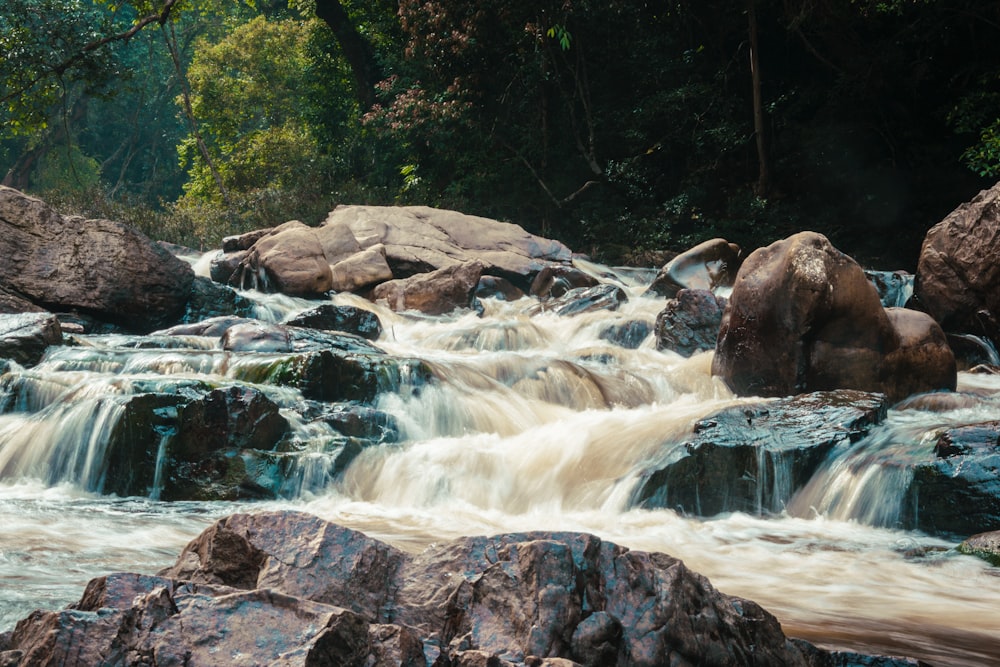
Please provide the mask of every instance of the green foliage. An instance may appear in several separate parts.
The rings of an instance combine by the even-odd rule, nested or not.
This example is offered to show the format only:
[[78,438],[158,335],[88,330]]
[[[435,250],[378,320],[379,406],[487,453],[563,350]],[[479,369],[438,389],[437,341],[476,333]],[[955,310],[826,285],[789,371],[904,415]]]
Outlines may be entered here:
[[40,161],[35,179],[35,187],[44,190],[75,191],[87,191],[97,187],[100,181],[100,165],[94,158],[84,155],[78,146],[72,145],[48,152]]

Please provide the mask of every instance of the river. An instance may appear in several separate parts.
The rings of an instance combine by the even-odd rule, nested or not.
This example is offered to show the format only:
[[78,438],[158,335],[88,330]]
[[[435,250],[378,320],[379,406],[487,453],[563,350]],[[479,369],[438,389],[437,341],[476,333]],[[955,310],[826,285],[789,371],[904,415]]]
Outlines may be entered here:
[[[900,466],[879,466],[881,458],[930,455],[923,434],[944,425],[998,418],[987,402],[981,413],[896,411],[856,449],[869,457],[864,469],[834,460],[778,514],[728,514],[706,519],[683,516],[673,511],[628,508],[641,466],[669,442],[680,440],[698,418],[739,401],[710,373],[711,351],[688,358],[656,350],[650,337],[635,350],[615,346],[600,336],[610,324],[654,319],[664,302],[639,296],[649,275],[585,266],[625,288],[632,299],[619,310],[564,317],[538,311],[535,300],[485,301],[486,313],[430,317],[394,313],[349,295],[335,295],[334,302],[374,309],[385,327],[377,344],[391,354],[422,359],[436,369],[441,381],[418,392],[381,395],[376,407],[396,417],[402,442],[365,449],[342,475],[308,477],[294,497],[269,502],[159,502],[152,496],[122,498],[93,493],[94,481],[66,471],[65,458],[92,456],[106,427],[90,407],[87,419],[77,419],[75,408],[108,392],[130,391],[128,380],[206,378],[217,384],[233,383],[231,358],[212,339],[191,340],[189,348],[168,351],[124,346],[120,336],[83,336],[83,347],[52,349],[37,368],[11,371],[53,386],[40,406],[0,415],[0,631],[8,630],[34,608],[55,609],[77,600],[90,577],[117,571],[152,572],[171,564],[182,546],[217,518],[238,511],[287,508],[310,512],[411,551],[454,537],[536,529],[585,531],[634,549],[662,551],[685,561],[722,591],[755,600],[778,617],[786,633],[824,646],[921,658],[935,665],[992,665],[1000,662],[1000,579],[996,568],[952,550],[956,543],[893,525]],[[262,318],[275,320],[315,302],[252,293]],[[958,388],[1000,398],[1000,379],[962,373]],[[281,405],[292,406],[298,398],[286,389],[267,388]],[[108,350],[127,362],[108,364]]]

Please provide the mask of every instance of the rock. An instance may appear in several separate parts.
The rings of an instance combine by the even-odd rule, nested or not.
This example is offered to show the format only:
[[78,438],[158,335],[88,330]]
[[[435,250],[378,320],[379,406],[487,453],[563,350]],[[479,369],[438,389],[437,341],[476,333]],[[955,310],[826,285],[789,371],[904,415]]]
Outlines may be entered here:
[[525,296],[524,292],[509,281],[501,277],[484,275],[480,279],[475,292],[475,297],[482,299],[491,298],[503,301],[515,301]]
[[246,288],[254,286],[252,279],[249,285],[244,285],[240,283],[244,276],[241,267],[249,253],[248,249],[234,252],[226,252],[220,251],[214,255],[210,262],[209,269],[209,276],[214,282]]
[[32,366],[38,363],[49,346],[63,344],[62,330],[57,316],[49,313],[33,313],[0,314],[0,358],[12,360],[23,366]]
[[382,332],[382,326],[378,317],[374,312],[353,306],[345,305],[323,304],[306,311],[297,314],[285,320],[284,325],[294,327],[302,327],[332,331],[340,331],[354,334],[369,340],[377,340]]
[[1000,530],[1000,480],[995,473],[1000,466],[1000,420],[944,429],[939,433],[935,445],[935,459],[916,464],[908,493],[909,502],[903,503],[902,521],[904,525],[940,535],[957,536]]
[[405,279],[394,280],[379,284],[372,292],[372,300],[383,302],[394,311],[414,310],[429,315],[442,315],[461,308],[470,308],[474,306],[475,293],[483,268],[481,262],[474,261],[455,265]]
[[222,334],[221,341],[222,349],[230,351],[245,352],[289,352],[293,351],[292,334],[288,327],[263,322],[255,320],[248,320],[227,327]]
[[732,286],[743,259],[742,251],[739,246],[720,238],[716,238],[701,243],[673,258],[660,271],[647,290],[648,293],[670,298],[675,296],[678,290],[685,288],[707,290],[712,291],[718,288]]
[[626,349],[638,349],[653,330],[653,324],[647,321],[633,319],[611,325],[599,332],[599,338],[606,340]]
[[135,331],[145,332],[174,323],[183,311],[194,275],[191,266],[132,228],[118,222],[61,216],[41,201],[6,187],[0,187],[0,255],[5,259],[0,265],[0,283],[6,291],[15,291],[37,304],[55,310],[81,309]]
[[222,241],[222,253],[231,253],[248,250],[260,239],[274,232],[274,227],[255,230],[238,235],[224,237]]
[[180,324],[155,333],[156,335],[177,336],[194,336],[221,337],[230,328],[238,324],[249,324],[255,321],[245,317],[231,316],[217,316],[186,324]]
[[289,425],[274,403],[257,390],[245,387],[232,386],[226,389],[214,389],[195,399],[176,394],[138,394],[128,399],[108,438],[104,460],[97,463],[102,469],[91,473],[91,478],[100,481],[100,492],[154,497],[163,500],[233,500],[241,498],[275,498],[287,473],[265,455],[276,448],[288,431]]
[[339,261],[331,266],[332,278],[332,289],[341,292],[360,292],[393,279],[394,275],[386,259],[385,248],[382,244],[378,244]]
[[886,313],[897,336],[898,347],[884,355],[882,362],[882,390],[891,397],[901,398],[935,389],[955,390],[957,383],[957,370],[956,359],[940,326],[927,313],[901,308],[887,308]]
[[722,320],[711,370],[740,395],[781,396],[804,392],[846,388],[886,393],[894,403],[912,393],[955,388],[937,333],[927,320],[899,313],[890,316],[882,306],[877,291],[854,260],[835,249],[823,235],[805,231],[752,253],[741,267]]
[[344,404],[330,405],[326,403],[317,403],[314,410],[309,411],[307,415],[312,421],[323,421],[343,435],[367,440],[377,444],[397,441],[399,434],[399,427],[394,417],[390,414],[368,406],[352,404]]
[[550,299],[542,303],[537,310],[553,312],[561,316],[570,316],[598,310],[616,311],[620,306],[628,301],[626,293],[618,285],[608,284],[602,284],[587,288],[583,287],[570,289],[559,297]]
[[256,241],[240,265],[240,286],[246,286],[250,275],[253,287],[268,292],[279,292],[293,296],[312,297],[324,294],[332,289],[332,274],[315,230],[298,221],[288,221]]
[[887,408],[885,397],[878,394],[845,390],[807,394],[773,401],[732,406],[697,422],[691,435],[683,441],[664,447],[662,460],[644,471],[633,495],[632,503],[642,507],[665,507],[700,516],[712,516],[724,512],[780,512],[795,492],[809,481],[834,447],[859,440],[874,426],[884,420]]
[[383,243],[387,261],[397,279],[477,260],[483,264],[483,273],[504,277],[523,290],[527,289],[535,275],[550,263],[569,264],[572,252],[561,243],[533,235],[516,225],[446,210],[420,206],[396,207],[362,206],[338,206],[327,218],[323,226],[346,225],[363,250]]
[[958,545],[957,550],[961,553],[981,558],[996,567],[1000,567],[1000,531],[990,531],[992,532],[981,533],[968,538]]
[[3,285],[0,285],[0,313],[5,314],[15,314],[31,312],[46,312],[45,309],[33,303],[24,296],[19,294],[12,290],[8,289]]
[[599,282],[596,278],[572,266],[558,265],[551,265],[543,268],[535,277],[528,291],[530,295],[543,299],[560,297],[570,290],[577,288],[586,288],[598,286]]
[[852,664],[893,665],[913,664],[821,650],[803,641],[787,639],[775,617],[753,602],[720,593],[703,577],[668,555],[629,550],[588,534],[537,532],[466,538],[435,544],[413,556],[357,532],[297,511],[231,515],[214,523],[184,549],[173,566],[154,576],[116,574],[92,580],[78,606],[61,612],[38,612],[21,621],[1,649],[31,657],[31,663],[83,667],[95,664],[215,664],[326,665],[548,666],[657,667],[664,665],[775,665],[821,667]]
[[726,300],[707,290],[683,288],[677,291],[675,297],[668,299],[666,307],[657,316],[655,328],[657,350],[670,350],[688,358],[697,352],[716,349],[715,348]]
[[922,308],[935,318],[948,333],[967,333],[985,336],[1000,348],[1000,265],[995,260],[997,241],[1000,236],[1000,183],[989,189],[982,191],[971,201],[960,206],[928,231],[921,249],[916,276],[915,296]]
[[[391,357],[382,353],[375,354],[327,348],[258,360],[253,364],[247,364],[241,377],[244,381],[293,387],[302,392],[304,399],[329,402],[352,401],[365,404],[372,402],[379,393],[397,391],[404,387],[406,391],[417,389],[433,377],[430,368],[421,360]],[[356,337],[357,341],[366,342]]]
[[191,287],[190,297],[187,303],[185,311],[180,320],[182,324],[199,322],[207,319],[226,316],[235,317],[253,317],[256,309],[254,303],[231,288],[204,277],[196,276]]

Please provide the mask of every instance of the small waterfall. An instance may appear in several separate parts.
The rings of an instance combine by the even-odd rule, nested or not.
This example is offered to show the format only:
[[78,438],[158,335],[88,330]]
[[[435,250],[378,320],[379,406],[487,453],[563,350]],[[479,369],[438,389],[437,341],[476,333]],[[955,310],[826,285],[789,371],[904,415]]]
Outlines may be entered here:
[[119,400],[112,396],[107,398],[78,400],[57,403],[31,415],[13,414],[0,417],[0,478],[27,478],[40,479],[51,485],[67,482],[77,485],[86,491],[102,491],[106,449],[112,430],[125,410]]
[[870,436],[853,446],[845,445],[833,451],[820,471],[788,502],[787,511],[792,516],[807,518],[817,515],[839,520],[853,520],[867,525],[898,528],[913,477],[914,466],[933,457],[934,432],[928,432],[926,423],[907,423],[898,417],[876,429]]

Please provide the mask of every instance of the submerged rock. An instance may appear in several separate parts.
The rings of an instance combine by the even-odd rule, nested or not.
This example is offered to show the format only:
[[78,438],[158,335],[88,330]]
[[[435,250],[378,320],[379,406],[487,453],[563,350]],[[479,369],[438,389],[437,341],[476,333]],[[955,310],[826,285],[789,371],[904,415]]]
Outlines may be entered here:
[[[588,534],[539,532],[464,538],[436,545],[412,556],[362,534],[299,512],[236,514],[214,523],[184,549],[174,566],[154,576],[120,573],[92,580],[78,605],[60,612],[37,612],[20,622],[3,647],[26,664],[58,664],[68,667],[89,667],[93,664],[218,664],[221,657],[244,664],[301,665],[542,665],[659,666],[666,665],[750,665],[823,666],[867,663],[862,656],[827,652],[784,635],[777,620],[754,602],[719,593],[709,581],[669,555],[629,550]],[[887,659],[869,664],[898,665],[915,663]]]
[[622,288],[612,284],[600,284],[592,287],[579,287],[570,289],[557,298],[552,298],[540,304],[535,312],[549,311],[561,316],[572,316],[600,310],[617,311],[623,304],[628,302],[628,297]]
[[711,516],[724,512],[780,512],[795,492],[810,480],[832,449],[843,443],[858,441],[886,417],[887,401],[881,394],[845,390],[836,392],[818,392],[772,401],[731,406],[697,422],[690,437],[680,443],[665,443],[662,461],[651,466],[642,474],[633,496],[632,503],[645,508],[664,507],[699,516]]

